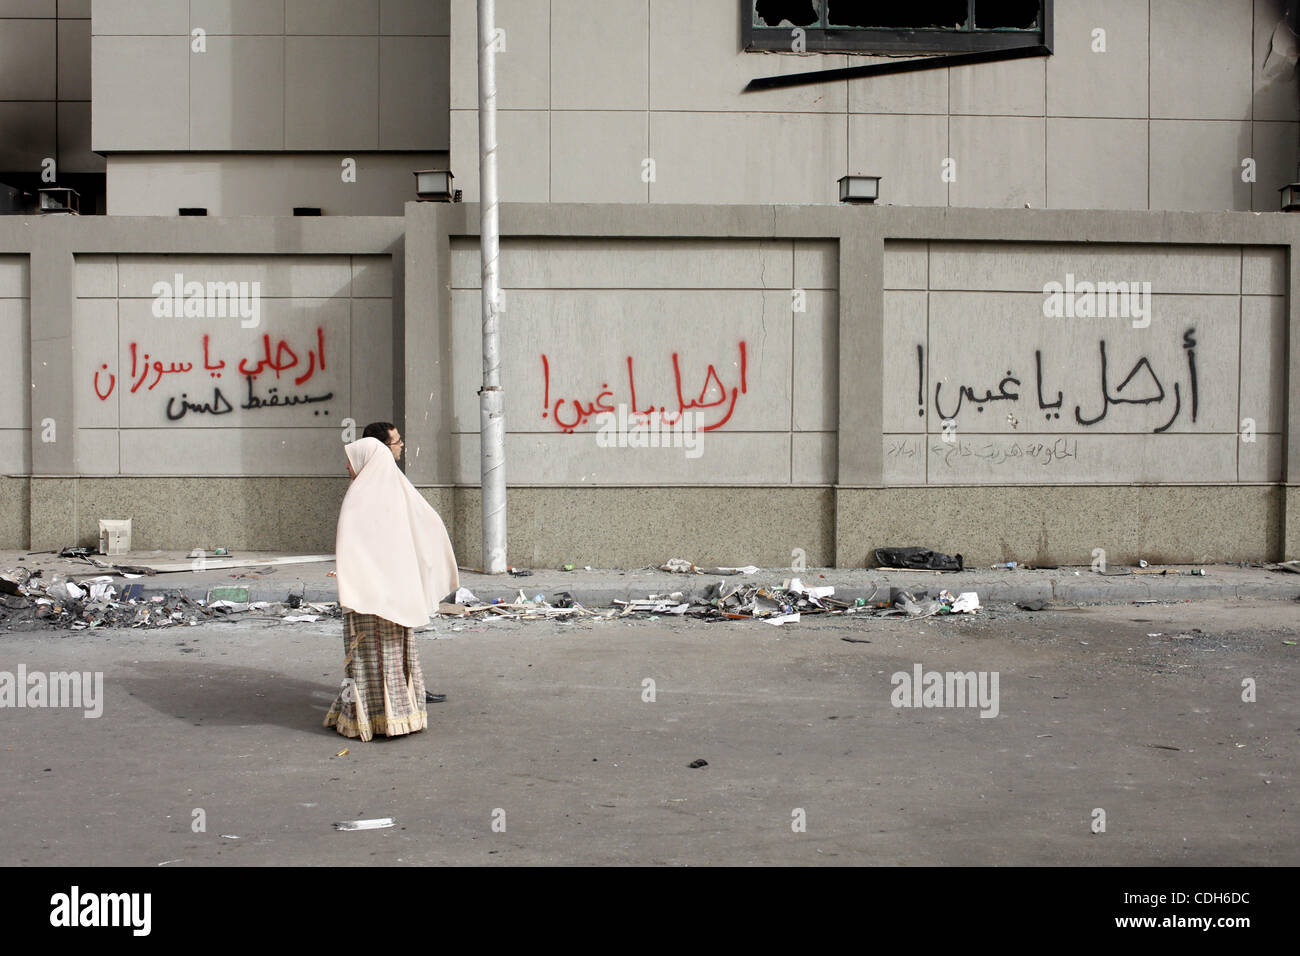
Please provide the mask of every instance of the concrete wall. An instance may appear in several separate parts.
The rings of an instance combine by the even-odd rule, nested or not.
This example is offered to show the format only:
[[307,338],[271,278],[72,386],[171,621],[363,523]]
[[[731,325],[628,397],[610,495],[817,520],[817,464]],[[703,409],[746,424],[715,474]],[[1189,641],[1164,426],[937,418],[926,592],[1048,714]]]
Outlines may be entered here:
[[[576,0],[499,0],[496,20],[506,31],[506,50],[497,55],[501,198],[516,202],[721,203],[815,203],[836,201],[837,179],[845,173],[882,175],[882,201],[901,205],[1070,209],[1277,210],[1279,186],[1294,180],[1300,130],[1295,70],[1265,74],[1271,34],[1281,15],[1281,0],[1066,0],[1055,4],[1054,56],[746,94],[741,89],[753,77],[838,68],[877,60],[857,55],[745,53],[740,43],[740,5],[724,0],[614,0],[596,5]],[[453,167],[470,201],[478,196],[475,0],[451,0],[450,135]],[[1253,182],[1243,179],[1243,161],[1253,160]],[[943,178],[945,159],[955,162],[955,179]],[[1104,30],[1104,52],[1096,49],[1095,30]],[[644,176],[646,160],[654,161],[654,178]]]
[[[1293,298],[1300,219],[1286,215],[949,210],[830,206],[506,205],[502,208],[505,384],[511,564],[642,565],[680,553],[703,562],[786,564],[801,550],[810,564],[862,564],[873,547],[913,543],[965,554],[969,561],[1030,560],[1087,564],[1099,547],[1113,560],[1202,561],[1294,557],[1300,547],[1300,341]],[[0,526],[10,546],[50,547],[94,539],[99,517],[133,517],[140,547],[328,548],[342,492],[341,418],[394,420],[407,437],[406,472],[444,515],[463,563],[476,563],[480,549],[476,393],[480,383],[475,205],[409,203],[404,219],[283,219],[41,218],[0,220],[0,292],[18,336],[30,321],[29,357],[3,380],[10,475],[0,492],[19,514]],[[1046,284],[1070,277],[1151,284],[1149,317],[1046,317]],[[262,282],[259,325],[246,328],[237,317],[155,315],[156,282]],[[601,442],[598,410],[634,405],[654,421],[700,412],[697,456],[690,447]],[[267,406],[271,391],[330,400]]]
[[[1272,482],[1281,479],[1285,418],[1286,248],[1274,247],[935,242],[902,242],[885,244],[885,480],[887,484],[1010,484]],[[1051,283],[1080,285],[1067,315],[1044,315],[1065,310],[1064,299],[1043,291]],[[1122,283],[1125,294],[1094,301],[1083,285]]]
[[[75,362],[73,383],[80,474],[87,475],[334,475],[339,465],[338,437],[346,419],[361,423],[392,416],[393,332],[391,256],[194,256],[89,255],[76,258]],[[248,284],[233,300],[197,301],[210,283]]]
[[[377,218],[217,219],[6,217],[0,220],[0,304],[14,341],[23,343],[29,310],[33,317],[30,344],[7,352],[12,367],[2,380],[4,469],[15,477],[0,486],[0,500],[24,502],[15,519],[7,508],[0,546],[52,547],[95,540],[99,517],[135,517],[138,548],[199,547],[192,539],[229,547],[330,547],[338,500],[346,489],[343,419],[400,421],[403,370],[401,311],[404,261],[401,220]],[[231,314],[228,300],[201,314],[158,315],[159,282],[175,284],[179,272],[184,300],[195,301],[190,283],[230,282],[260,296],[249,318]]]
[[7,344],[0,357],[0,473],[27,474],[30,469],[30,398],[27,383],[30,378],[31,336],[30,315],[30,274],[27,257],[19,255],[1,255],[0,260],[0,340]]
[[[511,480],[515,485],[625,484],[828,484],[834,481],[837,383],[834,366],[837,303],[835,246],[828,242],[742,240],[616,239],[507,240],[501,248],[510,337],[504,367],[509,458],[520,463]],[[481,336],[478,247],[471,241],[454,240],[451,246],[451,343],[455,396],[450,412],[452,453],[438,477],[460,484],[478,484],[479,416],[475,379],[480,368]],[[604,447],[598,441],[604,421],[592,406],[654,412],[659,448]],[[665,432],[686,411],[691,435]],[[798,313],[789,290],[805,289]]]
[[[1295,553],[1296,424],[1300,419],[1291,249],[1300,221],[1287,216],[912,210],[864,207],[550,205],[503,206],[504,370],[512,562],[645,564],[687,547],[696,560],[787,564],[796,548],[819,560],[861,565],[874,547],[912,543],[963,553],[972,561],[1023,560],[1088,563],[1100,547],[1114,560],[1240,560]],[[469,562],[479,553],[477,506],[466,498],[478,479],[477,400],[480,371],[475,208],[412,203],[407,216],[407,354],[432,359],[408,368],[408,475],[432,496],[453,490],[458,548]],[[599,410],[630,402],[634,386],[638,405],[672,417],[703,396],[712,415],[698,458],[674,448],[601,447]],[[1047,316],[1049,282],[1133,282],[1132,314]],[[592,549],[577,556],[574,535]]]
[[[196,207],[207,209],[209,216],[289,216],[296,207],[318,207],[324,215],[359,216],[399,216],[415,193],[414,170],[442,167],[446,165],[446,153],[409,153],[343,152],[311,154],[186,153],[179,157],[159,154],[114,154],[107,170],[108,215],[177,216],[179,208]],[[345,160],[355,169],[355,179],[343,180]]]
[[[179,206],[205,207],[214,215],[285,215],[295,205],[321,206],[329,215],[394,215],[414,192],[413,170],[428,167],[448,146],[448,12],[445,0],[125,0],[95,0],[93,27],[94,149],[108,154],[110,215],[175,215]],[[344,179],[339,163],[348,156],[358,161],[355,180]]]

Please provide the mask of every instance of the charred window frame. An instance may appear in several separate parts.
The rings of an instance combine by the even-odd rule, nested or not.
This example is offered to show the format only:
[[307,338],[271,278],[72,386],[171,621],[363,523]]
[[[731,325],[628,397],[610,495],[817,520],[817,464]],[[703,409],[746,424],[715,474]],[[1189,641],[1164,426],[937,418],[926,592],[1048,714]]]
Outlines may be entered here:
[[803,30],[802,45],[807,52],[847,52],[877,54],[911,53],[924,54],[992,52],[1030,47],[1052,47],[1052,0],[850,0],[741,0],[742,42],[744,51],[794,51],[796,27]]

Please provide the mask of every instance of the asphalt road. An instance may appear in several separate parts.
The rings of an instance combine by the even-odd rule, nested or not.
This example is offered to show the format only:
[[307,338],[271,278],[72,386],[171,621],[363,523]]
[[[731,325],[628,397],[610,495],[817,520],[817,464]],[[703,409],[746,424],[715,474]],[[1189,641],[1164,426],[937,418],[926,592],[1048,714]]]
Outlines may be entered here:
[[[1300,862],[1300,814],[1295,789],[1300,738],[1300,645],[1300,609],[1294,601],[1213,601],[1170,605],[1126,605],[1026,612],[993,606],[974,616],[905,621],[823,617],[777,628],[761,622],[441,622],[420,637],[426,681],[450,700],[431,706],[429,731],[361,744],[319,726],[341,680],[341,621],[298,625],[252,620],[189,628],[0,634],[0,672],[100,671],[103,675],[103,716],[68,708],[0,708],[0,863],[8,865],[544,864],[1001,864],[1294,865]],[[997,716],[980,717],[981,707],[895,707],[894,673],[912,673],[918,663],[923,671],[997,673]],[[338,833],[334,821],[393,816],[391,829]],[[1254,680],[1255,701],[1242,701],[1245,680]]]

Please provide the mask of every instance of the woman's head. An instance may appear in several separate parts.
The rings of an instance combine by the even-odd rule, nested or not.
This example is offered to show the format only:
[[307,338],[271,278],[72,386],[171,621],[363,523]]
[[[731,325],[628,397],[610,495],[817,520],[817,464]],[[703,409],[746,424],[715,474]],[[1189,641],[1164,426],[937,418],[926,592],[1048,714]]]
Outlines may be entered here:
[[395,460],[389,452],[389,448],[376,438],[364,437],[345,446],[345,451],[349,464],[354,475],[360,475],[364,467],[371,462],[383,462],[383,455],[395,464]]

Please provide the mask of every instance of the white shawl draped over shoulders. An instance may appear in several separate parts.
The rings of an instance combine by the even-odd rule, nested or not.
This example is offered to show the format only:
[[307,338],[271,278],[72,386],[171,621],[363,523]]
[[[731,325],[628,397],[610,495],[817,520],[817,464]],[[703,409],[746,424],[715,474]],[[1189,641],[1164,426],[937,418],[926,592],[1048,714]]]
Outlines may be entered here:
[[390,450],[378,439],[366,437],[344,446],[355,476],[343,501],[336,531],[336,554],[339,600],[342,607],[360,613],[377,615],[406,627],[424,626],[443,598],[460,587],[456,559],[443,520],[402,473]]

